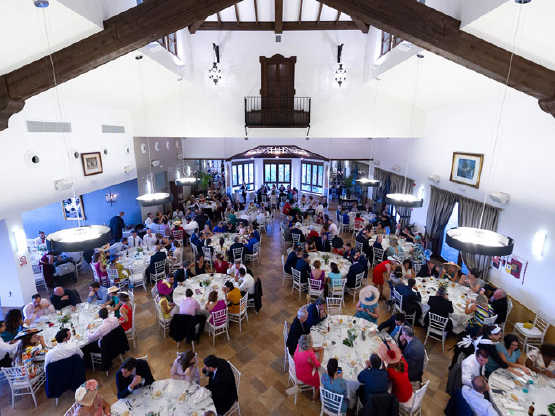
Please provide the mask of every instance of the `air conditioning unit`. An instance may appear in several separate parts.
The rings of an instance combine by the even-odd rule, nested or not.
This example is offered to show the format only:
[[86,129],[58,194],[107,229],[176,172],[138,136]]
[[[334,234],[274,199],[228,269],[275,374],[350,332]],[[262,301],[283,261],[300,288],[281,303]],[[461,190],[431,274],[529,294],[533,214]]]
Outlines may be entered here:
[[68,181],[64,179],[62,179],[54,181],[55,189],[59,191],[71,189],[73,187],[73,183],[72,181]]
[[505,193],[501,192],[493,192],[489,194],[490,199],[494,201],[502,204],[506,204],[509,200],[510,198],[510,194]]
[[431,175],[427,176],[428,179],[436,183],[439,183],[440,180],[440,176],[438,175]]

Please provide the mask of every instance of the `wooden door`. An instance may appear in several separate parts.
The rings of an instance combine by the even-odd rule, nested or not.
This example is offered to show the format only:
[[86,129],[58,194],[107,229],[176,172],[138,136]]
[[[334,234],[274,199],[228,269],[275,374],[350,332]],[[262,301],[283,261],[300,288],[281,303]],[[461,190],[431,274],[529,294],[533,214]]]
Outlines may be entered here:
[[294,85],[294,80],[296,57],[285,58],[278,53],[270,58],[260,57],[261,67],[261,84],[262,110],[293,110],[295,92]]

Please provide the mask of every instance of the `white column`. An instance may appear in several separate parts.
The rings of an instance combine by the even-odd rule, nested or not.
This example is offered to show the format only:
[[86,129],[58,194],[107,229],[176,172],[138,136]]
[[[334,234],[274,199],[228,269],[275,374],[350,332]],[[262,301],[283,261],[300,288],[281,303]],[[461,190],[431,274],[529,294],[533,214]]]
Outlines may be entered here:
[[0,263],[2,266],[2,274],[0,288],[0,293],[1,305],[4,307],[21,307],[30,301],[32,295],[37,292],[32,269],[30,257],[27,246],[21,216],[15,215],[0,221]]

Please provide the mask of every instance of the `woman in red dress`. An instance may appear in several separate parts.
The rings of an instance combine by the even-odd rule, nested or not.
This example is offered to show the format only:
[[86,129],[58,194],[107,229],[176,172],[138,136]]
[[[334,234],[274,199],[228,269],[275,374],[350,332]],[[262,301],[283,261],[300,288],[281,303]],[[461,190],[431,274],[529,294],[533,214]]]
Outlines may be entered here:
[[321,347],[316,348],[312,348],[312,338],[308,333],[300,337],[297,348],[294,354],[294,360],[297,379],[304,383],[315,387],[314,392],[313,399],[317,399],[319,394],[320,380],[318,369],[321,365],[321,361],[323,357],[324,352]]
[[395,344],[390,341],[388,341],[379,345],[378,354],[387,368],[388,375],[392,385],[391,393],[395,395],[400,403],[403,403],[410,407],[413,397],[413,389],[408,377],[408,366],[400,350]]
[[120,311],[121,315],[119,319],[120,320],[120,324],[126,332],[132,328],[133,312],[132,305],[130,301],[130,298],[127,292],[119,292],[119,299],[122,304]]
[[222,253],[218,253],[216,254],[215,267],[216,273],[221,273],[225,274],[230,266],[228,262],[227,262],[223,259],[223,255]]
[[392,265],[396,263],[390,256],[388,259],[382,262],[376,266],[373,270],[372,280],[374,284],[378,288],[380,295],[380,299],[384,299],[383,290],[383,286],[386,279],[390,274],[392,269]]

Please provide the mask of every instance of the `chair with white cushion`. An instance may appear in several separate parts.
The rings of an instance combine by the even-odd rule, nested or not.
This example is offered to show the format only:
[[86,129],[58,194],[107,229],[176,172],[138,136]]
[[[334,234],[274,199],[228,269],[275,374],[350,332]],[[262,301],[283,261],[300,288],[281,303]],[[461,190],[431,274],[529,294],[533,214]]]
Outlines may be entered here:
[[326,298],[327,302],[328,314],[331,315],[336,314],[341,315],[342,313],[342,298],[334,297],[328,297]]
[[134,348],[136,348],[136,344],[135,339],[137,337],[136,324],[135,305],[133,301],[132,306],[132,325],[130,329],[125,332],[127,337],[128,341],[132,341],[133,343]]
[[240,331],[241,333],[241,323],[243,319],[246,319],[248,323],[248,319],[247,307],[248,299],[248,293],[244,293],[246,294],[241,298],[239,306],[240,310],[239,313],[235,314],[231,313],[228,312],[228,317],[229,321],[233,322],[237,322],[239,323]]
[[516,323],[514,327],[515,334],[521,342],[524,347],[529,343],[533,345],[539,345],[543,344],[546,333],[549,327],[554,321],[554,319],[541,311],[538,311],[534,320],[532,328],[528,329],[524,327],[524,323]]
[[211,247],[204,246],[202,249],[204,257],[205,262],[209,264],[211,269],[215,268],[214,267],[214,259],[212,254],[213,252],[211,248]]
[[293,246],[294,247],[295,247],[299,244],[301,239],[300,234],[296,233],[291,233],[292,240]]
[[414,392],[411,398],[408,402],[403,403],[399,403],[399,414],[405,416],[419,416],[422,414],[421,410],[422,402],[424,397],[430,381],[428,380],[420,389]]
[[384,254],[384,250],[379,248],[374,247],[373,250],[373,263],[372,261],[373,266],[375,266],[379,264],[383,261]]
[[239,399],[239,390],[241,374],[233,364],[229,361],[227,361],[231,368],[233,372],[236,386],[237,395],[237,399],[231,407],[225,414],[225,416],[229,416],[236,412],[237,412],[239,416],[240,416]]
[[446,328],[449,320],[449,318],[442,317],[438,315],[433,313],[429,313],[429,323],[425,340],[423,344],[426,344],[428,337],[438,340],[442,340],[442,352],[444,352],[444,346],[445,340],[447,336]]
[[45,290],[48,291],[48,288],[45,282],[43,272],[43,266],[39,264],[33,264],[32,267],[36,287],[40,286],[40,285],[44,286]]
[[333,416],[343,416],[347,414],[342,412],[341,413],[341,409],[343,401],[343,395],[331,392],[327,390],[320,386],[321,400],[321,409],[320,416],[326,415]]
[[159,303],[159,299],[157,295],[154,299],[156,313],[157,317],[157,321],[158,323],[163,329],[164,338],[166,338],[166,330],[169,331],[171,321],[171,317],[170,319],[165,319],[164,316],[163,311],[160,304]]
[[357,293],[361,292],[362,286],[362,281],[364,277],[365,272],[363,272],[356,275],[355,285],[353,288],[345,287],[345,292],[353,295],[353,302],[355,302]]
[[233,249],[232,253],[233,257],[233,262],[237,259],[243,260],[243,253],[244,249],[242,246],[241,248],[237,248]]
[[343,279],[332,279],[330,280],[330,284],[328,286],[328,296],[331,297],[337,298],[341,298],[341,299],[343,306],[345,306],[344,301],[345,286],[346,284],[347,279],[345,278],[341,278]]
[[407,314],[403,309],[402,307],[403,301],[403,296],[400,294],[394,289],[393,293],[395,301],[394,302],[394,312],[399,312],[405,314],[405,320],[412,320],[412,324],[414,327],[414,323],[416,315],[415,313],[411,314]]
[[115,286],[119,288],[120,282],[119,274],[117,269],[108,268],[107,271],[110,286]]
[[288,331],[287,322],[285,319],[284,324],[283,334],[284,344],[284,372],[286,369],[286,367],[288,363],[288,359],[289,353],[287,345]]
[[129,268],[130,274],[128,281],[133,283],[134,287],[138,287],[142,286],[146,292],[145,276],[142,268],[138,267],[131,267]]
[[260,242],[258,242],[253,245],[253,253],[245,253],[245,264],[246,262],[251,261],[254,268],[254,261],[257,260],[260,265]]
[[282,264],[283,282],[282,286],[284,286],[285,282],[286,278],[287,280],[292,279],[292,275],[289,274],[285,272],[284,268],[285,264],[285,257],[282,253],[281,260]]
[[227,308],[221,310],[211,313],[211,317],[213,322],[214,323],[210,322],[210,318],[206,321],[208,328],[209,335],[213,335],[213,347],[215,344],[215,336],[225,333],[229,343],[228,324],[228,312]]
[[15,397],[18,396],[31,395],[35,405],[37,408],[36,394],[37,390],[45,383],[46,378],[45,373],[42,367],[39,367],[37,373],[34,377],[30,378],[29,375],[24,366],[18,367],[3,367],[1,370],[6,379],[7,379],[11,389],[11,396],[12,410],[14,409],[15,403]]
[[308,294],[311,300],[315,300],[319,297],[324,295],[324,286],[322,282],[323,281],[312,279],[310,277],[308,284]]
[[291,293],[296,289],[299,291],[299,301],[301,298],[301,292],[307,289],[308,287],[308,282],[304,283],[301,283],[301,271],[292,268],[293,280],[292,290]]
[[305,384],[297,379],[296,372],[295,363],[293,358],[290,354],[288,357],[289,365],[289,372],[288,387],[291,382],[293,385],[293,387],[296,387],[294,402],[296,406],[297,400],[297,396],[298,392],[310,390],[314,391],[314,387],[309,385]]
[[150,273],[150,278],[152,282],[156,283],[160,280],[164,279],[166,276],[165,265],[166,267],[166,261],[165,259],[154,263],[155,268],[154,273]]
[[65,416],[76,416],[80,407],[81,406],[77,403],[74,403],[66,412],[64,415]]
[[484,319],[483,325],[487,325],[488,326],[493,325],[496,321],[498,317],[498,315],[495,315]]

